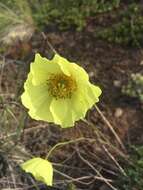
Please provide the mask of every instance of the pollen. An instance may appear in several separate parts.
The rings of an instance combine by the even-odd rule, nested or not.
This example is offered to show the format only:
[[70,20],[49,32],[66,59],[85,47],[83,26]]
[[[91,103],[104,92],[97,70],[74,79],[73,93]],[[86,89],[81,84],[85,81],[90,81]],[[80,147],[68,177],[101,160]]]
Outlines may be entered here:
[[59,99],[64,99],[69,98],[69,99],[71,98],[73,93],[76,91],[77,87],[77,86],[76,82],[72,76],[68,76],[64,74],[51,74],[48,80],[48,89],[50,93],[54,98]]

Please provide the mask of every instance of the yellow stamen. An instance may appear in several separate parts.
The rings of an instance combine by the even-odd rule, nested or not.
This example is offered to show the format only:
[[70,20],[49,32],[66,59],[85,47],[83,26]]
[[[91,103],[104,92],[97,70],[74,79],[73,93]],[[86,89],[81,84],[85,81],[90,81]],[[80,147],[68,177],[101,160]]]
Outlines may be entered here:
[[72,76],[68,76],[64,74],[51,74],[48,80],[48,89],[51,95],[57,99],[60,99],[71,98],[71,97],[73,93],[77,88],[77,86],[76,82],[73,78]]

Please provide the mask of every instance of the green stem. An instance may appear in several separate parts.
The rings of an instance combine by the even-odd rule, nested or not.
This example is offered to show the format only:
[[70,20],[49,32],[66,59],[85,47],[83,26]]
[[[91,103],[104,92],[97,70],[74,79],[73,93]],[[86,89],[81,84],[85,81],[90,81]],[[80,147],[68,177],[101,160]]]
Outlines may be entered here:
[[85,140],[85,138],[83,137],[79,138],[76,139],[72,140],[71,140],[64,142],[57,143],[55,146],[53,146],[47,154],[45,158],[46,159],[48,159],[51,155],[54,150],[61,146],[64,146],[69,144],[74,143]]

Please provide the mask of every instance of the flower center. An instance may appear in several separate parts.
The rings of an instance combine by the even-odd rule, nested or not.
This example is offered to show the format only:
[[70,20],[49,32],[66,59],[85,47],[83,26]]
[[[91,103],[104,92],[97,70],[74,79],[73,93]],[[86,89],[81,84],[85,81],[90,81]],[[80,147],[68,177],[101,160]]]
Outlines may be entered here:
[[48,80],[48,89],[51,95],[57,99],[60,99],[71,98],[71,97],[73,93],[77,88],[77,85],[75,80],[70,76],[69,76],[62,74],[51,74]]

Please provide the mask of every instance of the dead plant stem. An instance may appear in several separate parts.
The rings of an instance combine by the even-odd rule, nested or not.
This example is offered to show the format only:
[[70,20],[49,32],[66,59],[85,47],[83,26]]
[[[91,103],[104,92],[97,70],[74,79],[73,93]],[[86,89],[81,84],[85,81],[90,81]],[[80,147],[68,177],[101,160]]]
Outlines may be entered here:
[[125,147],[120,138],[114,129],[114,128],[108,120],[104,115],[100,109],[99,109],[97,105],[95,105],[95,107],[97,111],[101,117],[104,122],[113,134],[115,137],[117,141],[120,145],[122,149],[126,152],[126,151]]

